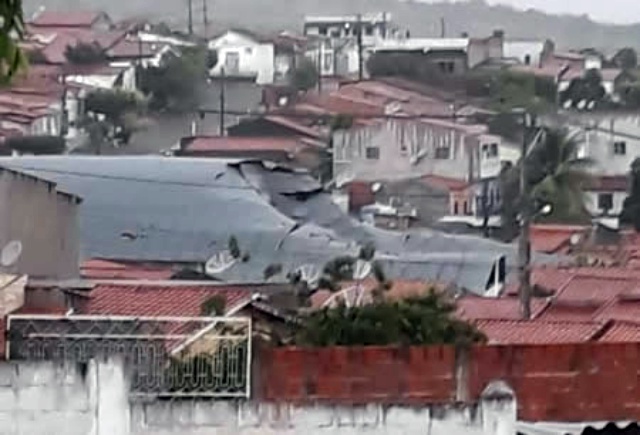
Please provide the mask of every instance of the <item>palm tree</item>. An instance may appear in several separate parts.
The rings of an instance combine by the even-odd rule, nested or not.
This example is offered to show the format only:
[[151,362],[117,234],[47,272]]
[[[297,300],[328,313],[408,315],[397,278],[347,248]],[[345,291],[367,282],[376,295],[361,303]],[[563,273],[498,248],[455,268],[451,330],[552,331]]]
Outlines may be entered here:
[[2,8],[0,11],[0,18],[3,24],[0,30],[0,82],[7,82],[26,62],[22,52],[19,47],[15,39],[21,39],[23,35],[24,29],[22,6],[22,0],[3,0]]
[[[585,203],[586,199],[582,190],[587,186],[591,179],[588,170],[593,164],[593,160],[578,157],[579,140],[566,129],[545,128],[539,142],[526,158],[527,175],[531,197],[530,201],[534,204],[551,204],[552,212],[546,216],[537,216],[536,220],[545,222],[581,224],[589,222],[590,216]],[[504,170],[501,177],[503,196],[503,206],[502,215],[505,228],[517,228],[516,220],[523,203],[517,204],[520,197],[518,167],[511,167]]]
[[531,197],[534,203],[547,203],[552,205],[552,211],[550,215],[538,218],[541,220],[559,223],[586,223],[591,219],[585,203],[586,199],[583,190],[592,181],[588,170],[594,163],[591,159],[578,157],[578,150],[581,143],[575,135],[569,133],[568,129],[560,129],[546,128],[543,132],[542,139],[526,159],[529,181],[532,193]]

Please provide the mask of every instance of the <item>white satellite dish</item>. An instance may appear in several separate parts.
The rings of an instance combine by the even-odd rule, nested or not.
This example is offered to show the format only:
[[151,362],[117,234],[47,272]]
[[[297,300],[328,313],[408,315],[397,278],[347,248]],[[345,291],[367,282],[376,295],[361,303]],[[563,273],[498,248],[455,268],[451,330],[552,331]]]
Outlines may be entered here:
[[22,252],[23,247],[21,242],[17,240],[14,240],[7,243],[4,247],[0,253],[0,265],[4,267],[10,267],[14,265],[18,260]]
[[365,261],[360,259],[356,261],[354,268],[353,278],[357,280],[362,280],[366,278],[370,274],[372,270],[372,266],[370,262]]
[[565,109],[567,109],[571,108],[573,104],[572,100],[568,100],[566,101],[565,101],[564,105],[563,105]]
[[306,283],[309,288],[315,288],[318,284],[320,276],[320,270],[314,265],[310,264],[306,264],[299,267],[295,272],[300,275],[300,280]]
[[372,193],[379,193],[382,188],[382,183],[378,182],[376,182],[371,185],[371,189]]
[[594,110],[595,106],[596,106],[596,102],[594,101],[590,101],[587,106],[587,110]]
[[236,262],[236,260],[233,256],[230,251],[226,250],[218,253],[211,257],[205,264],[205,273],[208,275],[215,275],[223,272],[227,270],[233,266]]
[[577,108],[580,110],[584,110],[587,104],[587,101],[583,99],[584,100],[579,101],[577,105]]

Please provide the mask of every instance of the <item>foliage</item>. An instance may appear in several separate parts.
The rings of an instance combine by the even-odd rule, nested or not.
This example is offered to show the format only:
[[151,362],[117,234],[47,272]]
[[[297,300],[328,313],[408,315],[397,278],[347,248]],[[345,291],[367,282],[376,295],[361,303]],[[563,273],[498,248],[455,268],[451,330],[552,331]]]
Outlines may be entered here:
[[515,225],[513,221],[525,206],[534,208],[536,204],[544,203],[552,205],[552,211],[550,215],[537,218],[540,220],[558,223],[584,223],[589,221],[590,217],[586,208],[583,190],[591,179],[587,171],[593,164],[591,160],[577,157],[577,153],[580,142],[565,129],[544,128],[543,138],[530,153],[525,161],[527,168],[527,181],[531,194],[529,201],[524,203],[520,194],[518,168],[514,167],[506,169],[501,176],[503,195],[503,219],[506,226]]
[[630,70],[635,69],[638,65],[638,58],[637,53],[635,49],[628,47],[626,47],[621,49],[616,53],[612,59],[612,63],[618,68],[625,70]]
[[65,50],[65,57],[71,64],[80,65],[93,65],[102,63],[106,61],[106,56],[101,46],[96,43],[87,43],[79,42],[74,46],[68,45]]
[[265,281],[267,281],[273,277],[278,275],[282,273],[283,269],[283,268],[282,264],[277,263],[275,264],[271,264],[266,267],[263,272],[263,277]]
[[399,345],[404,346],[446,344],[465,345],[485,341],[485,337],[473,326],[454,318],[455,307],[442,296],[432,291],[426,296],[412,298],[397,302],[384,302],[380,301],[364,306],[349,308],[343,305],[333,308],[315,312],[306,317],[296,339],[298,345],[313,346]]
[[292,84],[297,90],[306,91],[315,87],[318,82],[318,71],[314,62],[304,56],[298,63],[292,73],[291,80]]
[[546,111],[550,105],[555,104],[555,96],[556,88],[554,82],[548,79],[541,78],[528,74],[509,72],[511,71],[504,71],[499,73],[495,80],[491,84],[491,100],[490,107],[495,110],[502,112],[507,112],[515,108],[524,108],[533,113],[540,113]]
[[6,83],[21,69],[25,66],[26,61],[22,52],[18,45],[18,41],[23,38],[24,30],[24,24],[22,6],[22,0],[3,0],[0,12],[0,19],[2,23],[2,27],[0,33],[0,83]]
[[630,181],[631,185],[630,192],[623,205],[623,209],[620,218],[620,223],[633,226],[636,231],[640,231],[640,158],[637,158],[631,165]]
[[203,46],[184,48],[180,56],[169,58],[167,62],[159,67],[139,68],[138,73],[139,86],[143,93],[150,96],[150,106],[152,110],[162,111],[166,110],[171,111],[182,112],[194,110],[199,104],[202,91],[208,72],[208,63],[212,61],[209,51]]
[[331,131],[346,130],[350,129],[353,125],[354,120],[352,115],[348,114],[338,114],[331,118],[330,127]]
[[231,255],[234,259],[240,259],[242,255],[241,249],[240,249],[238,240],[235,236],[231,236],[228,241],[228,248]]
[[220,316],[224,315],[226,306],[226,300],[223,296],[219,295],[215,295],[203,302],[201,308],[201,316]]
[[583,77],[572,80],[569,86],[561,95],[561,100],[563,103],[570,101],[574,106],[583,101],[587,103],[593,103],[597,106],[605,102],[606,92],[602,84],[602,77],[599,71],[595,70],[588,70]]
[[616,89],[616,93],[620,96],[621,102],[623,106],[629,109],[636,109],[640,108],[640,82],[636,82],[630,83],[626,83]]
[[6,146],[11,149],[23,154],[46,155],[53,154],[55,155],[63,153],[66,147],[65,141],[63,138],[56,136],[23,136],[19,137],[14,137],[6,139]]
[[119,124],[123,122],[125,114],[137,111],[140,107],[141,102],[135,93],[128,92],[120,90],[95,90],[88,94],[85,101],[85,107],[87,111],[103,114],[108,120],[114,124]]
[[442,79],[442,75],[432,63],[422,55],[417,55],[413,53],[386,53],[378,52],[371,55],[367,63],[367,68],[371,77],[384,77],[395,76],[402,77],[419,81],[438,82]]

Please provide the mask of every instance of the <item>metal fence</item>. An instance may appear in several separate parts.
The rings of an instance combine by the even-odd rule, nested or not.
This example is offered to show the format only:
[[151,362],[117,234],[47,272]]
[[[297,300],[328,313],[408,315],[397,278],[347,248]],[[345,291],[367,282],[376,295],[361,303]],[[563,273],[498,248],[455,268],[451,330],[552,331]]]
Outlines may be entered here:
[[179,397],[199,396],[218,397],[250,397],[251,321],[245,318],[203,318],[85,316],[21,316],[9,316],[7,326],[7,357],[16,360],[54,360],[84,363],[95,357],[118,356],[123,358],[130,377],[132,395]]

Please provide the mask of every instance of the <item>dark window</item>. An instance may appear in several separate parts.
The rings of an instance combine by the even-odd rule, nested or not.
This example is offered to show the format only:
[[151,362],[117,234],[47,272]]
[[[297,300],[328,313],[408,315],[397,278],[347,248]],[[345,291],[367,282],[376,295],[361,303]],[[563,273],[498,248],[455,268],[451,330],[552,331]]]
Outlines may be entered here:
[[440,146],[435,149],[435,158],[445,160],[450,159],[451,154],[451,150],[449,146]]
[[482,149],[483,155],[485,159],[489,159],[494,158],[498,156],[498,145],[497,143],[493,143],[491,144],[484,144],[482,145]]
[[531,56],[529,55],[525,55],[524,61],[525,65],[530,65],[531,63]]
[[380,152],[378,147],[367,147],[366,150],[366,158],[372,160],[378,160]]
[[367,25],[365,29],[365,34],[368,36],[372,36],[374,31],[374,29],[372,25]]
[[455,69],[455,64],[454,62],[446,61],[442,61],[438,63],[438,65],[442,73],[450,74],[454,73]]
[[455,201],[454,204],[454,208],[453,213],[454,215],[458,215],[459,213],[459,206],[458,201]]
[[624,141],[617,141],[613,143],[613,147],[614,155],[626,155],[626,142]]
[[609,193],[602,193],[598,195],[598,209],[599,209],[606,212],[607,211],[611,210],[613,207],[613,194]]
[[326,26],[322,26],[318,28],[318,33],[321,35],[327,35],[328,30]]
[[341,35],[341,33],[339,29],[333,29],[331,32],[331,37],[334,38],[339,38]]

